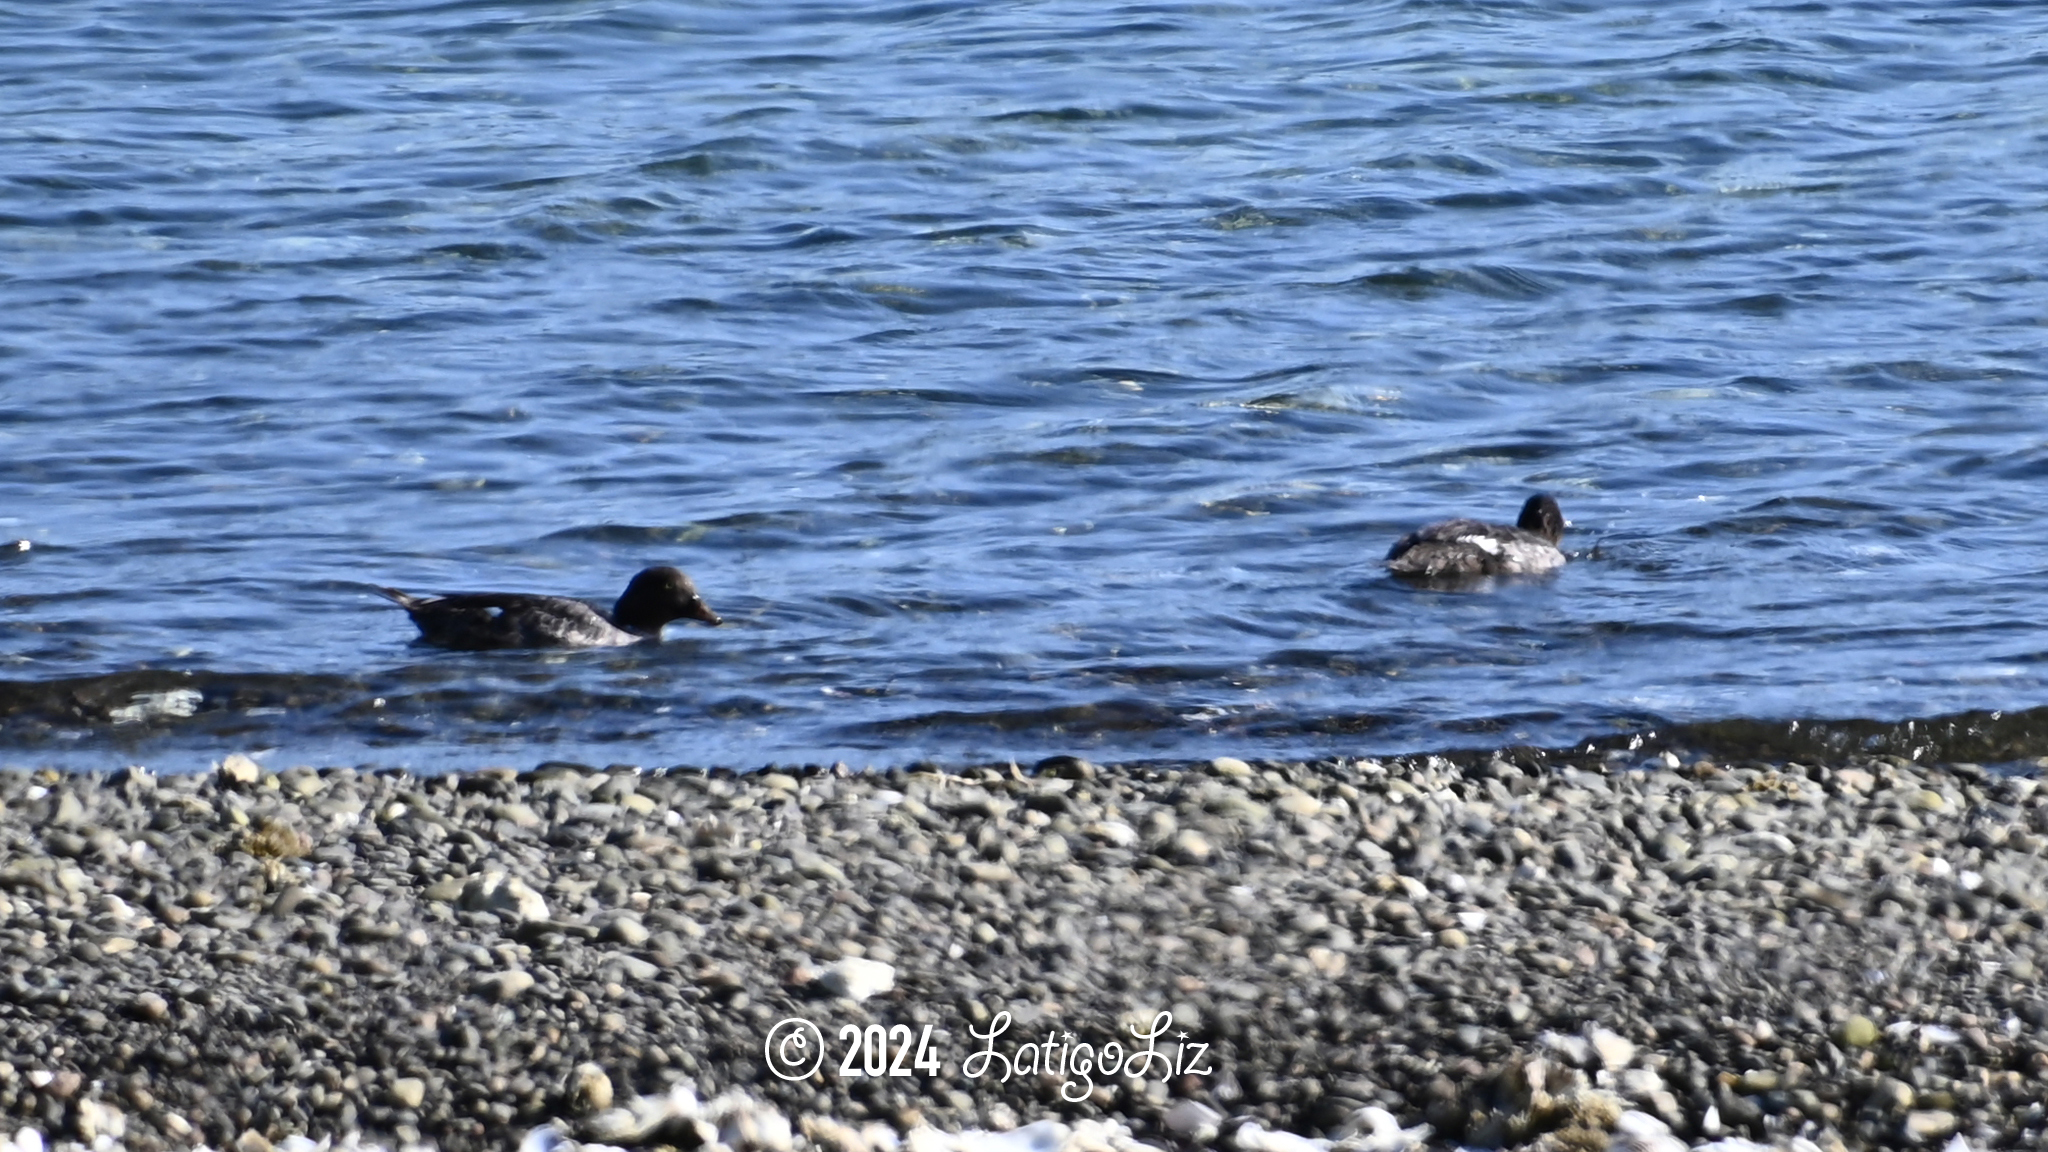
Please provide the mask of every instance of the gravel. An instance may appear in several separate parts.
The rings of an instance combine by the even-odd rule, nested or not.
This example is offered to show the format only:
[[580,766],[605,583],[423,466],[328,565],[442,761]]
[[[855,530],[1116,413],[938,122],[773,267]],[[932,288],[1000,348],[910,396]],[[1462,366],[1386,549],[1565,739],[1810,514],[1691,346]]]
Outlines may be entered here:
[[1066,756],[1026,770],[658,772],[554,764],[427,779],[300,767],[278,773],[235,755],[209,776],[0,774],[0,1147],[309,1149],[318,1141],[545,1150],[589,1143],[773,1152],[1077,1152],[1216,1146],[1248,1152],[1397,1152],[1414,1147],[1623,1148],[2040,1146],[2048,1091],[2048,801],[2030,776],[1875,757],[1824,765],[1523,756],[1100,766]]

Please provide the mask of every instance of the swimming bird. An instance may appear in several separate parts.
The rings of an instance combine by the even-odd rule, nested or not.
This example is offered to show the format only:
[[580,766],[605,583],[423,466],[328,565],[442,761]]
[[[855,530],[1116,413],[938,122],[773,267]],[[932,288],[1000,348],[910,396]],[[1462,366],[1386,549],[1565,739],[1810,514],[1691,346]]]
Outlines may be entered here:
[[1547,573],[1564,565],[1567,559],[1558,546],[1566,524],[1557,502],[1547,494],[1532,495],[1523,506],[1515,527],[1462,518],[1433,523],[1408,534],[1395,543],[1385,558],[1386,567],[1396,576],[1428,580],[1458,580],[1501,575],[1523,575]]
[[636,574],[609,614],[584,601],[566,597],[519,593],[464,593],[435,597],[419,596],[383,586],[376,591],[405,608],[427,644],[461,650],[606,647],[658,640],[664,625],[676,619],[694,619],[716,627],[723,621],[702,599],[691,579],[677,568],[650,567]]

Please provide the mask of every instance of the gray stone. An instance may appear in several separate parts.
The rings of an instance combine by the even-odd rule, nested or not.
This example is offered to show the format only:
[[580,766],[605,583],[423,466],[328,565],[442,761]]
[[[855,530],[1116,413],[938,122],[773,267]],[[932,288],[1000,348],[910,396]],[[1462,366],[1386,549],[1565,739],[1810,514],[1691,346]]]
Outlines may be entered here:
[[1201,864],[1207,862],[1213,854],[1213,847],[1205,836],[1193,829],[1183,829],[1174,835],[1172,846],[1172,854],[1175,859],[1188,864]]
[[617,916],[607,921],[599,933],[599,940],[624,944],[631,947],[638,947],[645,944],[650,938],[650,932],[637,918],[629,916]]
[[1666,832],[1657,836],[1650,846],[1650,854],[1654,859],[1664,862],[1674,862],[1684,859],[1692,850],[1692,844],[1683,837],[1671,832]]
[[393,1100],[401,1107],[417,1110],[424,1104],[426,1085],[425,1081],[417,1077],[398,1077],[391,1082],[390,1090]]
[[1610,1071],[1618,1071],[1630,1065],[1635,1057],[1636,1047],[1633,1042],[1613,1031],[1599,1025],[1590,1025],[1586,1032],[1586,1038],[1601,1066]]
[[485,974],[477,978],[472,987],[476,993],[501,1001],[511,1001],[535,987],[536,978],[527,971],[520,969],[510,969],[505,971]]
[[1193,1099],[1181,1098],[1167,1108],[1160,1120],[1167,1129],[1183,1139],[1198,1145],[1208,1145],[1215,1141],[1220,1132],[1223,1115],[1207,1105]]
[[1948,1110],[1914,1110],[1906,1115],[1902,1128],[1903,1132],[1908,1139],[1919,1142],[1940,1140],[1954,1134],[1958,1125],[1957,1117]]
[[227,755],[218,765],[218,776],[222,783],[239,786],[250,786],[256,784],[262,776],[262,769],[254,760],[241,753]]
[[133,1003],[133,1011],[137,1018],[150,1021],[161,1021],[169,1015],[170,1009],[168,1001],[156,992],[143,992],[136,996]]
[[612,1082],[601,1067],[594,1063],[585,1062],[575,1068],[566,1089],[573,1108],[580,1112],[600,1112],[612,1106],[614,1091]]
[[548,906],[542,895],[522,880],[500,871],[490,870],[466,882],[461,897],[462,908],[474,911],[486,911],[509,917],[521,922],[545,921],[550,918]]
[[530,805],[523,802],[507,802],[493,805],[487,811],[492,818],[507,821],[520,828],[530,829],[540,827],[546,822]]

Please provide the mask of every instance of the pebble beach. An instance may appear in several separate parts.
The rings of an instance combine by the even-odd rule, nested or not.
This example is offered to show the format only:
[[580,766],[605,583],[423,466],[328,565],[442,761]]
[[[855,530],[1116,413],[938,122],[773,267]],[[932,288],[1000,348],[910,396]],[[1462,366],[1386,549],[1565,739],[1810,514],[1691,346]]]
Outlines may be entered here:
[[756,1152],[1235,1148],[1255,1152],[1473,1147],[1547,1149],[2038,1147],[2047,1126],[2048,802],[2028,774],[1882,758],[1774,763],[1533,753],[1363,760],[1095,765],[1075,758],[957,771],[664,771],[557,764],[428,778],[261,764],[233,754],[207,775],[0,773],[0,1147],[284,1149],[670,1147]]

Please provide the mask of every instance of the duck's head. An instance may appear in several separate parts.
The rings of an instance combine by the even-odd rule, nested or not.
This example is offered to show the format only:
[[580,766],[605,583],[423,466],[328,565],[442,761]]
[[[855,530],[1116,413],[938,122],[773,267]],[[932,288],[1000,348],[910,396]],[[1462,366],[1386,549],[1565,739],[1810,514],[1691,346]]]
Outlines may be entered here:
[[1538,493],[1526,501],[1517,520],[1517,527],[1544,537],[1554,545],[1560,542],[1566,526],[1566,522],[1556,501],[1550,495]]
[[612,616],[619,624],[633,630],[651,633],[658,632],[663,625],[676,619],[694,619],[716,627],[723,621],[703,600],[691,579],[678,568],[660,566],[644,569],[635,576],[617,602]]

